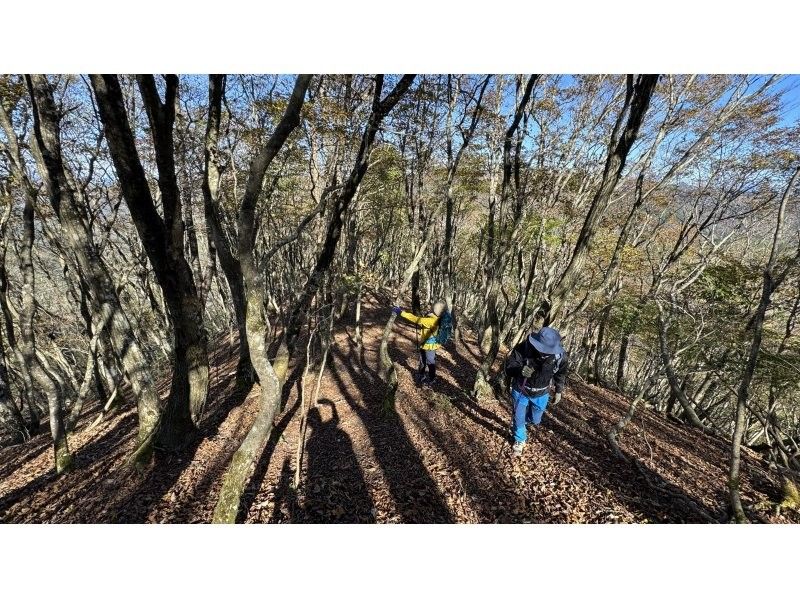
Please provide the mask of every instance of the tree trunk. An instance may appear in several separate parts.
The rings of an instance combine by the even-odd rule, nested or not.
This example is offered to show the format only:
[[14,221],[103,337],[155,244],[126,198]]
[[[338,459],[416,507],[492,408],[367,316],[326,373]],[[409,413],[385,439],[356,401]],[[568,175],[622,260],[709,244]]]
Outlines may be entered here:
[[[34,326],[36,310],[35,275],[33,263],[34,228],[34,216],[37,193],[25,171],[22,155],[10,118],[4,107],[0,106],[0,125],[6,134],[8,146],[7,154],[9,165],[23,193],[24,199],[21,246],[19,260],[19,268],[22,276],[21,301],[21,312],[19,318],[19,337],[16,348],[27,403],[36,428],[41,414],[36,401],[36,388],[42,389],[47,401],[51,431],[53,439],[55,468],[58,474],[71,468],[72,460],[68,447],[63,415],[63,401],[62,390],[47,373],[38,359]],[[8,308],[3,288],[3,307],[5,312]],[[5,268],[3,268],[3,286],[5,287]],[[11,322],[5,313],[7,325]],[[9,327],[10,338],[14,331]]]
[[342,217],[356,193],[368,167],[368,157],[380,125],[383,120],[406,92],[414,80],[415,75],[404,75],[391,92],[381,101],[380,96],[383,85],[383,75],[377,75],[372,111],[363,134],[355,164],[341,191],[337,195],[333,205],[322,249],[318,256],[313,270],[290,316],[285,337],[285,342],[290,358],[293,353],[296,342],[310,304],[319,289],[324,275],[331,265],[341,233],[343,224]]
[[[479,400],[495,397],[490,382],[491,370],[499,351],[500,324],[497,311],[498,297],[498,286],[501,282],[496,279],[501,276],[504,255],[508,248],[501,235],[496,234],[500,228],[495,226],[495,203],[491,201],[487,233],[486,258],[484,268],[488,283],[486,321],[484,335],[489,335],[488,349],[477,373],[473,388],[473,395]],[[513,193],[515,201],[514,221],[510,228],[513,233],[517,226],[522,213],[517,180],[513,175],[515,163],[518,168],[520,159],[519,146],[516,153],[512,156],[512,146],[524,113],[531,98],[534,86],[540,75],[532,74],[528,79],[521,97],[517,103],[513,119],[505,133],[503,149],[503,173],[500,198],[501,210]]]
[[602,361],[604,357],[603,346],[605,339],[605,333],[607,321],[609,317],[612,305],[610,304],[603,309],[600,321],[596,346],[592,362],[592,379],[594,384],[602,385]]
[[[594,238],[606,209],[619,180],[630,150],[635,141],[647,110],[659,76],[655,75],[638,75],[634,81],[633,75],[629,75],[625,104],[615,124],[609,144],[609,150],[600,185],[593,199],[578,238],[570,260],[558,283],[550,294],[547,311],[544,320],[544,325],[549,325],[561,317],[566,298],[574,289],[586,258],[593,244]],[[626,114],[628,114],[627,123],[620,135],[620,129]]]
[[452,86],[452,76],[448,74],[448,94],[450,98],[447,122],[447,182],[444,195],[446,208],[445,217],[445,231],[442,252],[443,257],[441,271],[444,277],[443,286],[443,295],[449,311],[453,312],[453,301],[455,280],[452,262],[452,250],[454,242],[454,186],[459,164],[475,133],[482,110],[482,99],[490,81],[491,75],[485,77],[483,83],[479,85],[475,99],[475,104],[468,127],[464,129],[463,125],[469,112],[469,102],[464,108],[463,115],[459,128],[463,140],[458,150],[454,154],[453,147],[453,115],[459,93],[453,93]]
[[657,302],[659,313],[658,320],[660,353],[672,394],[678,400],[686,415],[690,424],[704,430],[707,428],[697,415],[687,396],[685,394],[681,386],[675,371],[667,340],[667,323],[664,317],[663,311],[663,307]]
[[[28,428],[20,410],[14,401],[8,381],[8,377],[4,357],[0,355],[0,427],[5,430],[11,438],[11,442],[15,444],[21,443],[26,441],[31,437]],[[0,344],[2,344],[2,338],[0,333]]]
[[244,440],[234,454],[223,477],[222,486],[213,516],[213,523],[235,523],[239,508],[242,493],[263,450],[273,426],[273,421],[280,404],[281,392],[281,385],[273,365],[268,361],[266,342],[268,324],[265,317],[263,295],[258,289],[249,289],[247,296],[247,315],[246,324],[251,362],[259,379],[260,395],[257,415]]
[[779,275],[775,273],[778,246],[782,231],[784,215],[790,191],[800,171],[798,166],[790,179],[784,191],[778,213],[770,256],[764,269],[762,291],[759,304],[753,317],[748,326],[753,332],[749,354],[737,392],[737,398],[734,433],[732,438],[731,455],[728,481],[730,504],[735,520],[739,523],[746,523],[747,519],[740,497],[741,444],[746,429],[745,422],[750,385],[755,371],[761,346],[765,316],[774,292],[783,281],[793,265],[800,259],[800,249]]
[[296,80],[292,95],[282,118],[267,143],[251,163],[245,192],[239,212],[238,255],[243,285],[246,289],[246,318],[245,325],[250,361],[259,380],[260,394],[257,415],[245,438],[233,456],[224,476],[221,491],[214,511],[213,523],[235,523],[243,491],[268,440],[280,403],[282,382],[276,369],[269,360],[267,344],[269,323],[265,311],[266,300],[264,276],[255,263],[254,247],[258,225],[255,215],[256,205],[267,169],[286,140],[300,122],[300,113],[311,77],[307,75],[300,75]]
[[627,365],[628,351],[630,340],[630,333],[624,333],[620,343],[620,347],[617,362],[617,366],[615,379],[617,388],[620,392],[624,392],[625,386],[625,377]]
[[19,347],[22,357],[28,390],[33,395],[36,387],[42,390],[47,400],[51,433],[53,440],[55,473],[60,474],[70,469],[72,465],[72,456],[69,450],[63,414],[63,397],[58,387],[45,371],[37,358],[34,322],[36,309],[35,278],[32,257],[34,238],[34,197],[27,194],[23,211],[23,231],[19,265],[22,276]]
[[[392,313],[384,328],[379,349],[379,376],[388,386],[383,402],[384,409],[393,409],[398,382],[395,366],[388,352],[388,342],[393,324],[396,319],[396,314]],[[423,233],[423,239],[405,273],[404,279],[396,290],[393,297],[395,301],[405,293],[413,277],[414,272],[418,271],[419,263],[426,250],[433,226],[432,219]]]
[[116,75],[91,75],[91,81],[112,159],[126,203],[165,299],[169,320],[173,330],[173,373],[170,391],[157,434],[157,443],[166,448],[181,448],[191,438],[202,415],[207,397],[209,378],[207,335],[203,320],[203,304],[198,294],[191,268],[183,253],[183,228],[181,206],[175,174],[172,133],[175,111],[175,98],[178,82],[174,75],[167,76],[165,102],[161,102],[153,78],[149,76],[138,77],[153,136],[164,217],[157,212],[144,170],[140,161],[124,103],[122,91]]
[[246,329],[246,300],[240,261],[233,253],[222,228],[221,219],[218,213],[221,176],[219,165],[219,151],[218,144],[222,103],[225,94],[226,82],[226,75],[209,75],[209,111],[205,136],[204,175],[202,186],[204,202],[204,211],[210,255],[217,255],[231,293],[232,304],[239,333],[239,363],[237,369],[237,376],[241,382],[253,382],[254,373],[250,358],[249,344]]
[[7,364],[6,341],[13,352],[16,348],[16,344],[13,323],[7,301],[7,291],[8,283],[5,262],[7,245],[6,228],[11,212],[12,204],[9,200],[0,219],[0,310],[3,320],[0,324],[0,421],[9,433],[13,442],[20,443],[29,439],[35,430],[31,422],[26,422],[21,409],[14,400],[8,378]]
[[119,361],[137,399],[139,426],[136,466],[142,466],[148,462],[152,452],[150,447],[159,419],[159,397],[145,357],[121,303],[114,283],[92,237],[91,229],[85,220],[77,200],[78,193],[63,161],[60,138],[60,118],[57,112],[51,89],[46,77],[39,75],[27,76],[34,112],[34,126],[39,154],[39,170],[47,188],[51,203],[63,230],[65,243],[70,249],[79,267],[79,275],[87,281],[90,291],[93,326],[104,335]]
[[412,274],[411,285],[411,308],[414,313],[419,313],[421,310],[420,287],[420,272],[418,267]]

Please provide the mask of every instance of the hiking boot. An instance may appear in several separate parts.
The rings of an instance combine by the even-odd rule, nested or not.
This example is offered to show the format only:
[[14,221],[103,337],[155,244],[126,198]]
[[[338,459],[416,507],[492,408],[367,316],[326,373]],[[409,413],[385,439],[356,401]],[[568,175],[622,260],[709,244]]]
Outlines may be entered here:
[[525,442],[514,442],[513,447],[513,455],[514,457],[518,457],[522,456],[523,450],[525,446]]

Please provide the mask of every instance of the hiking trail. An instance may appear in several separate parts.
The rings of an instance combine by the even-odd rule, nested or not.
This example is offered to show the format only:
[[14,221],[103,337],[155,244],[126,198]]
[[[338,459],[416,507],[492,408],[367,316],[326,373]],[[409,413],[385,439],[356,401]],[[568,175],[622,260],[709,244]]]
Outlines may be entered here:
[[[684,522],[727,521],[725,481],[729,455],[729,444],[640,407],[619,441],[625,454],[638,460],[639,468],[615,455],[605,435],[629,407],[629,398],[570,378],[562,402],[548,408],[540,428],[531,430],[524,456],[511,458],[509,399],[477,403],[468,396],[480,359],[475,339],[465,334],[457,346],[453,341],[438,353],[438,379],[433,389],[415,387],[412,376],[418,360],[413,327],[395,325],[389,351],[397,366],[399,382],[395,413],[386,414],[380,409],[384,386],[377,376],[377,349],[389,308],[372,303],[364,305],[363,364],[354,342],[350,323],[337,325],[316,409],[310,410],[300,488],[293,489],[296,444],[300,425],[298,391],[301,363],[284,389],[285,406],[275,421],[275,429],[246,490],[239,522],[440,522],[501,523]],[[237,349],[225,336],[212,354],[211,391],[199,438],[178,454],[157,453],[154,464],[142,475],[123,467],[136,439],[136,407],[129,401],[90,430],[100,406],[87,409],[70,441],[77,469],[58,478],[52,468],[50,435],[46,429],[29,442],[0,450],[0,521],[9,522],[210,522],[225,468],[256,413],[257,386],[244,397],[234,389]],[[781,501],[781,477],[754,453],[745,449],[742,496],[752,518],[767,522],[790,522],[791,512],[776,516],[771,505]]]

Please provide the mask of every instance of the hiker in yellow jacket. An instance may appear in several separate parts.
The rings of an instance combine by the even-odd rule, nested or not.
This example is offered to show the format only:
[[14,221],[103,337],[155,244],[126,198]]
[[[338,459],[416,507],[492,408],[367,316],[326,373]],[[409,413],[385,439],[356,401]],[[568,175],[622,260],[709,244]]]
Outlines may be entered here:
[[419,366],[416,376],[417,383],[431,385],[436,377],[436,367],[435,362],[436,352],[441,346],[437,336],[439,332],[439,321],[446,308],[446,304],[442,301],[438,301],[433,304],[431,312],[424,316],[418,316],[401,308],[396,306],[392,308],[393,313],[419,327]]

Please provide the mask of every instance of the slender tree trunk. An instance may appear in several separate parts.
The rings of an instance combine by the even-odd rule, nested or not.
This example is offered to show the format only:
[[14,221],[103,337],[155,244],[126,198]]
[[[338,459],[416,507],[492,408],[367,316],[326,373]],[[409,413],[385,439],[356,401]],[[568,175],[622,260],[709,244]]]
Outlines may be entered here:
[[598,332],[597,343],[592,362],[592,379],[594,384],[602,384],[602,361],[604,357],[603,348],[605,337],[606,324],[609,317],[612,305],[608,304],[602,311]]
[[[37,193],[25,171],[22,155],[10,117],[4,107],[0,106],[0,125],[6,134],[8,147],[6,152],[11,170],[21,188],[24,198],[21,245],[19,263],[19,268],[22,275],[21,302],[21,312],[19,318],[19,338],[15,348],[17,355],[26,398],[34,428],[38,428],[41,415],[37,402],[36,388],[40,388],[46,397],[50,418],[50,425],[54,443],[55,465],[58,474],[71,468],[71,456],[69,452],[63,418],[63,402],[62,389],[47,373],[39,360],[34,327],[36,310],[35,273],[33,264],[34,228],[34,216]],[[2,295],[4,314],[8,325],[9,339],[14,337],[5,293],[6,280],[4,266]]]
[[250,359],[250,354],[246,324],[246,300],[241,265],[238,259],[233,253],[222,228],[221,219],[218,212],[221,177],[219,162],[219,132],[221,121],[221,110],[226,88],[226,75],[209,75],[209,111],[205,136],[204,175],[202,186],[206,227],[210,254],[217,255],[231,293],[232,304],[239,333],[239,363],[237,369],[237,376],[241,382],[253,381],[254,373]]
[[737,398],[734,433],[732,440],[729,479],[730,505],[735,519],[739,524],[748,522],[741,500],[740,489],[741,445],[746,428],[745,423],[750,386],[755,372],[761,346],[765,316],[774,292],[783,281],[790,269],[800,258],[800,249],[779,275],[775,271],[778,248],[783,226],[784,215],[790,191],[800,171],[800,167],[796,168],[785,189],[778,212],[777,219],[770,256],[763,272],[763,283],[760,301],[755,313],[748,326],[753,333],[749,354],[737,392]]
[[411,308],[414,313],[419,313],[421,310],[420,287],[420,272],[418,267],[412,274],[411,283]]
[[45,371],[37,357],[34,324],[36,310],[35,277],[32,256],[34,240],[34,198],[27,194],[23,211],[23,233],[19,267],[22,274],[19,347],[24,365],[24,370],[28,377],[28,389],[32,394],[36,387],[40,388],[46,397],[48,406],[50,427],[53,441],[55,473],[60,474],[70,469],[72,465],[72,456],[69,450],[63,414],[63,397],[59,388]]
[[359,282],[356,297],[355,319],[354,340],[363,366],[363,340],[362,321],[361,317],[364,286],[363,282]]
[[259,381],[260,392],[258,413],[244,440],[235,453],[223,477],[222,487],[213,515],[213,523],[234,523],[239,510],[241,496],[268,439],[280,404],[282,382],[268,356],[269,323],[265,314],[266,297],[264,276],[255,263],[254,247],[258,226],[255,216],[256,205],[267,169],[286,140],[300,122],[300,113],[311,76],[301,74],[296,80],[293,92],[283,116],[267,143],[251,163],[245,192],[239,212],[238,255],[243,285],[246,290],[246,318],[245,325],[250,361]]
[[406,92],[414,80],[415,75],[404,75],[391,92],[381,101],[380,96],[383,85],[383,75],[377,78],[372,110],[363,135],[354,167],[334,203],[326,232],[325,240],[312,272],[290,316],[285,337],[285,343],[290,357],[293,353],[295,344],[304,319],[313,298],[319,289],[324,275],[332,263],[343,225],[342,217],[350,204],[367,170],[369,154],[382,121]]
[[14,401],[8,381],[7,371],[4,363],[4,359],[0,359],[0,426],[9,434],[12,443],[16,444],[24,442],[30,438],[30,434],[21,412]]
[[90,343],[90,347],[84,370],[84,376],[76,398],[70,409],[66,423],[66,427],[69,432],[73,432],[77,426],[79,420],[87,397],[92,390],[93,384],[96,371],[96,360],[97,342],[94,338]]
[[63,230],[65,243],[70,249],[79,267],[79,274],[88,284],[95,328],[104,335],[120,363],[137,399],[139,422],[139,430],[135,464],[141,467],[150,460],[152,442],[159,419],[159,397],[146,359],[119,298],[115,285],[102,259],[77,201],[78,192],[62,158],[60,136],[60,118],[57,112],[51,89],[46,77],[39,75],[27,76],[34,112],[34,127],[38,149],[40,173],[46,184],[51,203]]
[[[393,408],[398,382],[395,366],[388,352],[388,341],[396,316],[393,312],[384,328],[379,349],[379,374],[381,379],[387,383],[388,389],[384,398],[383,403],[385,409]],[[393,297],[395,301],[404,294],[410,283],[414,273],[418,269],[419,263],[426,250],[433,225],[432,220],[423,234],[422,242],[417,249],[416,254],[407,268],[402,282],[395,292]]]
[[624,333],[620,343],[620,347],[618,355],[616,373],[615,379],[617,388],[620,392],[624,392],[625,386],[625,377],[631,333]]
[[[8,284],[6,268],[6,253],[7,247],[6,228],[11,212],[12,204],[9,197],[2,197],[8,202],[0,218],[0,310],[3,320],[0,324],[0,421],[9,432],[12,438],[12,442],[20,443],[29,439],[34,430],[31,423],[26,422],[21,409],[14,400],[8,378],[6,340],[10,349],[14,350],[16,346],[13,324],[6,296]],[[5,191],[1,187],[0,191]]]
[[241,495],[259,457],[263,450],[273,426],[273,420],[280,404],[281,384],[272,365],[267,357],[266,341],[268,334],[268,325],[264,312],[263,294],[256,289],[248,289],[246,327],[250,352],[250,360],[259,379],[260,395],[258,413],[251,427],[242,443],[234,454],[223,477],[222,487],[214,512],[213,519],[214,523],[234,523],[239,510]]
[[452,313],[454,309],[453,303],[455,279],[453,268],[452,259],[454,240],[454,186],[459,164],[475,133],[482,110],[482,99],[492,76],[486,76],[483,83],[479,85],[469,126],[466,129],[462,128],[468,112],[469,105],[465,106],[464,113],[460,127],[462,142],[458,150],[454,154],[453,141],[453,114],[455,109],[458,93],[454,93],[452,89],[452,76],[448,74],[448,95],[450,99],[447,122],[447,182],[445,190],[445,231],[442,251],[443,261],[441,271],[444,277],[443,286],[443,294],[448,310]]
[[672,395],[678,400],[685,413],[690,424],[701,429],[706,429],[706,427],[697,415],[693,407],[680,384],[678,377],[675,371],[671,353],[669,349],[667,335],[668,325],[664,317],[663,308],[660,303],[656,302],[659,311],[658,320],[660,353],[662,361],[669,383]]
[[[561,317],[565,301],[575,287],[603,216],[619,180],[630,150],[637,137],[646,113],[659,76],[655,75],[638,75],[634,81],[633,75],[629,75],[625,104],[615,124],[611,137],[608,154],[601,182],[591,204],[567,267],[555,287],[551,292],[543,324],[548,325]],[[623,130],[621,125],[627,113],[627,122]]]
[[[501,275],[505,252],[510,248],[503,238],[502,227],[495,224],[495,207],[492,201],[487,229],[487,236],[485,274],[488,281],[486,323],[484,330],[484,339],[488,340],[484,358],[477,372],[473,388],[473,395],[479,400],[495,397],[490,383],[491,371],[499,352],[500,324],[498,316],[498,279]],[[523,93],[516,106],[513,119],[505,133],[503,151],[503,173],[500,198],[501,210],[513,194],[515,202],[514,221],[510,228],[513,234],[522,215],[520,191],[517,185],[517,178],[513,176],[515,163],[520,161],[519,146],[516,154],[512,155],[513,142],[532,95],[533,88],[540,75],[533,74],[528,79]]]

